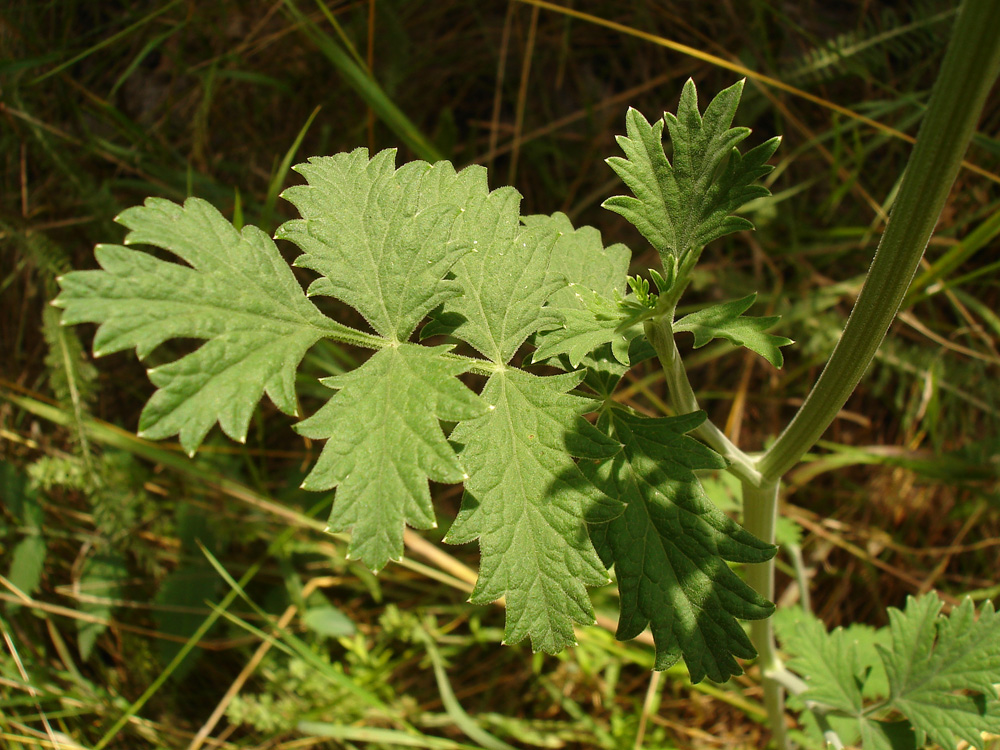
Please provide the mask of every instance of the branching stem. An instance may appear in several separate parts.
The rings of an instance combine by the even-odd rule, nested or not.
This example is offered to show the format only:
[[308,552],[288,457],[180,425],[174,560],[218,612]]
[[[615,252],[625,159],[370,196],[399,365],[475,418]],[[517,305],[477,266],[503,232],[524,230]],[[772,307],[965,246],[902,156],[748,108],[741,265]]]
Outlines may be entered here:
[[[701,410],[699,406],[676,345],[669,315],[645,322],[644,329],[646,337],[655,350],[664,372],[672,403],[678,414],[685,414]],[[722,455],[729,464],[729,470],[744,482],[755,486],[761,483],[761,475],[754,465],[754,460],[740,449],[710,420],[706,421],[692,433]]]

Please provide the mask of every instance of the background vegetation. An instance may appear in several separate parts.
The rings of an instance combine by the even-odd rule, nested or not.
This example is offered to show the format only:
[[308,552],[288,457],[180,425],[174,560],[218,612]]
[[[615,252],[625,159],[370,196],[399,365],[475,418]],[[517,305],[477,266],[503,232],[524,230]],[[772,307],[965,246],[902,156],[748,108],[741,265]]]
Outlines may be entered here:
[[[465,604],[476,549],[438,544],[459,503],[456,487],[438,487],[441,531],[377,577],[345,559],[343,541],[321,533],[331,499],[296,489],[319,447],[293,434],[289,419],[264,403],[245,446],[231,445],[216,430],[193,461],[171,443],[149,444],[132,435],[151,386],[131,352],[91,361],[90,331],[63,330],[50,306],[59,272],[94,266],[92,246],[124,237],[113,216],[149,196],[207,198],[235,220],[272,230],[291,214],[277,193],[299,179],[288,167],[310,155],[398,146],[401,159],[438,158],[490,166],[492,185],[515,184],[529,212],[560,211],[635,249],[634,273],[654,264],[638,233],[598,204],[622,189],[607,165],[629,104],[651,117],[673,108],[689,75],[705,96],[749,75],[738,123],[755,128],[750,143],[784,135],[769,184],[775,196],[750,211],[758,230],[710,246],[695,292],[705,302],[758,291],[762,306],[784,318],[777,332],[795,339],[783,371],[723,346],[697,350],[688,361],[700,399],[743,445],[759,448],[789,418],[823,365],[867,270],[943,50],[956,2],[663,0],[659,2],[484,0],[313,2],[309,0],[126,1],[14,0],[0,8],[0,621],[0,746],[15,748],[599,747],[762,747],[767,738],[754,671],[725,685],[689,685],[682,665],[656,679],[649,644],[613,641],[614,587],[595,593],[602,626],[580,631],[580,646],[554,658],[499,646],[503,612]],[[885,608],[933,587],[948,603],[998,596],[1000,401],[998,241],[1000,222],[1000,97],[994,97],[899,321],[876,364],[819,449],[790,476],[783,511],[780,604],[809,603],[827,623],[885,624]],[[663,411],[664,385],[657,371],[637,369],[620,397],[646,414]],[[328,344],[315,347],[304,368],[314,377],[335,373],[356,354]],[[725,477],[706,479],[719,504],[734,508]],[[304,412],[314,409],[324,390],[303,379]]]

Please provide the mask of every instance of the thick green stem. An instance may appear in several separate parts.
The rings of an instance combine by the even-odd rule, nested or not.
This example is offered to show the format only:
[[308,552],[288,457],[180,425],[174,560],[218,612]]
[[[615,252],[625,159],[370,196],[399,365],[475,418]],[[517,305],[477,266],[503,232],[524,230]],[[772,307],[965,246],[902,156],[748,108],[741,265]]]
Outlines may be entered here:
[[[678,352],[668,316],[644,323],[644,331],[648,340],[655,350],[662,367],[673,407],[681,415],[701,410]],[[751,458],[741,450],[710,420],[706,421],[692,433],[722,455],[729,463],[729,469],[744,482],[760,484],[760,474]]]
[[[785,725],[784,710],[784,688],[774,675],[784,672],[784,667],[778,654],[773,630],[772,619],[751,621],[751,640],[758,653],[758,664],[760,669],[768,718],[777,747],[781,750],[790,747]],[[758,487],[744,481],[742,489],[743,499],[743,523],[745,528],[760,539],[771,544],[775,543],[779,483],[775,481],[765,483]],[[774,558],[764,563],[748,564],[745,568],[745,577],[748,585],[771,602],[774,598]]]
[[815,444],[851,395],[873,358],[899,308],[946,201],[990,89],[1000,69],[1000,34],[997,30],[997,0],[966,0],[961,10],[888,223],[863,288],[839,342],[821,376],[790,424],[757,464],[766,481],[780,478]]

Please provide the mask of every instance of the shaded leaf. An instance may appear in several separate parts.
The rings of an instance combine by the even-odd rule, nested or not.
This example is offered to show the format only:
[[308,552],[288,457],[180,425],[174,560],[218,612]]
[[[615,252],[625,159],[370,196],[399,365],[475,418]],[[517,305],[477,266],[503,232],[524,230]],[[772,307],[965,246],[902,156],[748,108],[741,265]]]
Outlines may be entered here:
[[703,491],[693,470],[724,468],[721,456],[685,434],[705,421],[704,412],[669,418],[643,418],[613,408],[603,411],[598,426],[623,445],[622,451],[607,462],[585,465],[596,484],[608,494],[626,504],[625,513],[609,522],[591,524],[591,534],[605,564],[615,566],[622,603],[617,637],[623,640],[636,637],[649,625],[656,645],[656,669],[666,669],[683,656],[695,683],[706,677],[719,682],[743,672],[734,657],[749,659],[757,655],[738,619],[759,619],[769,616],[775,608],[740,579],[724,561],[760,563],[772,557],[776,549],[753,536],[713,506]]

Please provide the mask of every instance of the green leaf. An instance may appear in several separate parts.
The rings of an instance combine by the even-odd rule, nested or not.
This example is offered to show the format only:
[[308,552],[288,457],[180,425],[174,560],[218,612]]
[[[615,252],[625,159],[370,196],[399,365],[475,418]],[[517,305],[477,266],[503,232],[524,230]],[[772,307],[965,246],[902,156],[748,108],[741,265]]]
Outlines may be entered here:
[[158,440],[178,433],[183,448],[192,455],[216,420],[228,436],[243,442],[254,407],[265,392],[284,413],[296,414],[295,371],[306,351],[325,334],[350,330],[326,318],[308,301],[273,242],[257,228],[247,226],[240,234],[209,203],[192,197],[180,206],[164,199],[149,198],[143,206],[125,210],[116,220],[131,229],[125,244],[147,243],[169,250],[190,265],[167,262],[146,253],[115,245],[99,245],[95,253],[103,271],[74,271],[60,278],[62,293],[53,303],[64,308],[62,323],[100,322],[94,341],[95,356],[135,347],[140,359],[168,339],[182,337],[208,340],[193,353],[149,371],[150,380],[159,387],[140,416],[140,436]]
[[[754,228],[750,221],[731,215],[748,201],[771,194],[767,189],[754,183],[773,169],[766,163],[778,146],[780,139],[774,138],[741,155],[735,147],[750,134],[749,128],[730,128],[742,91],[743,81],[720,92],[701,116],[694,82],[689,79],[684,86],[676,116],[668,113],[651,125],[638,111],[630,108],[626,120],[627,136],[618,136],[617,140],[627,158],[613,157],[607,161],[636,197],[616,196],[605,201],[603,206],[621,215],[634,224],[658,251],[666,266],[669,255],[682,259],[690,252],[697,252],[709,242],[732,232]],[[672,164],[666,157],[662,143],[664,123],[668,129],[673,147]]]
[[805,700],[812,700],[855,717],[861,717],[863,705],[862,687],[864,682],[865,670],[859,659],[854,642],[842,627],[829,633],[821,620],[814,615],[798,609],[794,613],[794,623],[790,624],[786,618],[782,618],[782,626],[779,630],[784,648],[794,655],[787,665],[802,676],[810,688],[800,696]]
[[538,338],[538,348],[533,354],[532,362],[537,362],[566,353],[574,369],[592,352],[605,344],[611,344],[612,353],[621,364],[629,365],[628,351],[631,341],[643,333],[641,326],[634,322],[634,314],[622,310],[616,302],[609,300],[592,290],[572,282],[565,290],[573,294],[575,306],[551,307],[562,319],[562,327],[550,330]]
[[[44,538],[38,532],[28,535],[15,546],[11,557],[7,577],[11,584],[26,595],[31,596],[38,590],[43,575],[47,546]],[[15,601],[7,602],[7,609],[12,612],[20,608],[20,604]]]
[[[113,600],[120,598],[122,588],[125,582],[127,574],[125,562],[120,553],[111,550],[89,558],[84,564],[79,586],[81,595],[80,610],[101,620],[109,620],[113,611]],[[107,623],[78,619],[77,623],[78,635],[78,645],[81,657],[84,661],[88,659],[98,636],[107,629]]]
[[595,358],[586,356],[606,343],[614,343],[613,354],[624,365],[628,365],[628,346],[632,339],[641,334],[641,328],[630,328],[625,324],[630,316],[621,311],[615,299],[623,296],[627,285],[627,273],[631,254],[627,247],[619,243],[605,248],[598,230],[591,227],[574,228],[565,214],[558,212],[550,216],[540,215],[523,217],[525,226],[543,228],[558,235],[552,254],[551,269],[562,275],[567,284],[550,294],[546,310],[556,313],[561,326],[539,332],[534,342],[537,348],[531,360],[535,363],[568,353],[570,365],[575,368],[583,362],[589,367],[596,363]]
[[757,655],[737,618],[760,619],[769,616],[775,607],[747,586],[724,561],[761,563],[773,556],[776,548],[754,537],[711,504],[693,472],[697,470],[724,468],[725,462],[718,454],[685,434],[704,422],[704,412],[669,418],[643,418],[614,408],[604,410],[597,426],[624,445],[622,451],[610,460],[590,467],[587,472],[606,493],[626,504],[625,513],[607,523],[591,523],[591,534],[605,564],[615,566],[621,598],[621,614],[617,637],[622,640],[636,637],[649,625],[656,645],[656,669],[667,669],[683,655],[694,683],[707,677],[720,683],[743,672],[733,656],[748,659]]
[[370,569],[379,570],[389,561],[402,558],[404,523],[417,528],[433,528],[435,521],[427,479],[451,484],[464,480],[466,473],[443,433],[438,419],[457,421],[481,416],[486,410],[485,404],[455,377],[466,369],[462,363],[441,356],[450,348],[405,344],[380,350],[356,370],[321,381],[338,391],[317,413],[295,426],[299,434],[327,441],[315,466],[302,485],[307,490],[338,488],[328,525],[333,532],[353,531],[348,557],[362,560]]
[[543,306],[552,294],[567,284],[559,269],[553,267],[553,252],[560,235],[550,226],[533,222],[526,226],[520,224],[519,213],[520,195],[511,188],[501,188],[490,194],[488,198],[469,207],[463,215],[465,230],[475,237],[472,251],[462,257],[452,269],[456,282],[461,285],[462,295],[448,300],[436,315],[437,322],[424,329],[422,336],[447,332],[468,343],[496,364],[507,363],[531,333],[558,325],[558,316]]
[[457,282],[443,279],[457,260],[472,250],[482,228],[464,219],[489,194],[484,167],[470,167],[457,174],[450,163],[411,162],[395,170],[395,149],[381,151],[369,160],[367,149],[360,148],[348,153],[315,158],[293,168],[305,177],[309,184],[289,188],[281,195],[295,205],[302,217],[279,226],[276,237],[293,241],[305,252],[294,263],[323,275],[309,286],[308,295],[334,296],[357,309],[381,337],[404,342],[422,319],[443,301],[460,293]]
[[461,457],[470,472],[460,512],[445,540],[456,544],[478,540],[481,551],[481,571],[470,601],[485,604],[506,596],[507,605],[505,642],[513,644],[529,636],[534,649],[554,653],[575,642],[572,623],[593,624],[594,615],[586,587],[608,583],[607,572],[588,537],[585,516],[609,517],[620,512],[622,508],[589,483],[571,457],[602,458],[620,450],[618,442],[601,434],[580,416],[593,408],[593,402],[565,393],[577,385],[582,374],[573,373],[541,378],[511,368],[491,376],[480,396],[490,405],[487,415],[457,425],[450,439],[463,446]]
[[747,317],[742,314],[752,306],[756,298],[756,292],[743,298],[711,306],[687,315],[673,324],[674,332],[688,331],[694,333],[694,348],[700,348],[715,338],[724,338],[738,346],[743,346],[759,354],[776,367],[780,368],[783,364],[783,356],[779,348],[793,343],[792,339],[765,333],[780,320],[780,316],[758,317]]
[[[575,229],[567,216],[559,211],[551,215],[535,215],[523,217],[522,221],[527,228],[539,229],[558,236],[552,251],[551,270],[562,275],[568,285],[576,284],[592,290],[605,298],[613,298],[616,292],[624,294],[631,252],[624,244],[618,243],[604,248],[599,230],[586,226]],[[574,294],[567,286],[550,295],[548,305],[559,308],[579,306]]]
[[347,637],[355,634],[356,628],[353,621],[341,610],[328,604],[308,608],[303,614],[303,623],[308,629],[321,636],[331,638]]
[[939,615],[942,603],[934,593],[918,598],[908,597],[905,611],[889,608],[891,648],[879,647],[885,665],[891,692],[890,704],[906,716],[916,730],[918,744],[924,744],[926,737],[946,748],[954,748],[961,739],[981,750],[984,745],[981,732],[1000,733],[1000,705],[994,685],[1000,682],[1000,616],[989,601],[983,605],[977,619],[972,601],[967,599],[946,617]]

